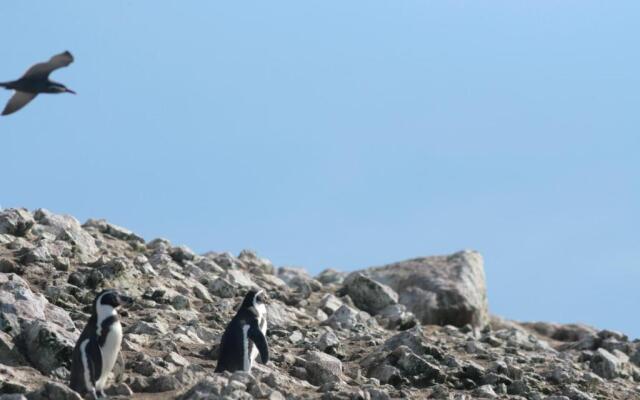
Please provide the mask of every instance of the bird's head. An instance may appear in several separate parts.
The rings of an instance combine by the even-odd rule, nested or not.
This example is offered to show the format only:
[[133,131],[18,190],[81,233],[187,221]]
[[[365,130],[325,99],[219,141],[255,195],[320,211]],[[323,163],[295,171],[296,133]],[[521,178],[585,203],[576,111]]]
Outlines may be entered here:
[[51,82],[49,89],[54,93],[67,93],[76,94],[76,92],[68,88],[64,85],[56,82]]
[[112,315],[118,307],[133,304],[133,299],[118,291],[113,289],[106,289],[99,293],[96,297],[93,305],[94,311],[100,318],[100,315]]
[[249,310],[253,312],[256,316],[260,316],[266,312],[266,305],[268,301],[264,290],[258,289],[251,289],[246,295],[244,299],[241,307]]

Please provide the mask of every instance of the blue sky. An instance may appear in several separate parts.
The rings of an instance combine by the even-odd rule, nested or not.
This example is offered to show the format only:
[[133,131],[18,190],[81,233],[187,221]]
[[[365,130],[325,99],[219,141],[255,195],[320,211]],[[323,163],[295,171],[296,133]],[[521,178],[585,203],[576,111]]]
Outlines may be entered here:
[[[472,247],[484,254],[491,312],[515,319],[588,323],[640,336],[640,322],[632,311],[640,302],[640,211],[639,146],[640,60],[637,45],[640,4],[636,1],[499,1],[487,2],[363,1],[187,2],[125,1],[104,3],[68,1],[38,2],[21,0],[1,3],[3,45],[0,80],[16,79],[30,65],[68,48],[77,62],[52,76],[77,91],[78,95],[41,96],[19,113],[0,120],[1,206],[46,207],[82,219],[101,216],[150,238],[162,236],[201,252],[253,248],[279,265],[303,266],[315,273],[328,267],[347,270]],[[11,93],[2,90],[0,100],[7,101]]]

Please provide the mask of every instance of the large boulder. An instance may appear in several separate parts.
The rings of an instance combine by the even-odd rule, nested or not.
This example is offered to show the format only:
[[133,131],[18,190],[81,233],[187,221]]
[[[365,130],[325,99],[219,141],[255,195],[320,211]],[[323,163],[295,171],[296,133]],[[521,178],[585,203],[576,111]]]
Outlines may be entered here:
[[66,373],[65,368],[69,369],[73,349],[78,335],[73,332],[65,329],[52,321],[47,321],[35,320],[28,324],[22,336],[22,340],[25,346],[27,356],[33,366],[46,375],[54,374],[61,377],[65,377]]
[[463,251],[447,256],[436,256],[413,259],[384,266],[367,269],[360,272],[381,283],[389,286],[399,294],[399,302],[404,304],[425,324],[464,326],[468,324],[477,327],[483,327],[489,323],[488,305],[482,255],[474,251]]
[[69,367],[71,353],[78,333],[73,322],[68,313],[61,308],[49,303],[43,295],[34,293],[30,288],[27,282],[15,274],[0,273],[0,329],[22,345],[26,351],[25,353],[30,362],[43,373],[49,375],[55,371],[57,375],[64,375],[63,369]]
[[593,371],[601,377],[607,379],[614,379],[619,376],[626,375],[630,368],[629,359],[626,355],[618,351],[614,351],[614,354],[602,348],[598,348],[594,353],[590,361],[590,366]]

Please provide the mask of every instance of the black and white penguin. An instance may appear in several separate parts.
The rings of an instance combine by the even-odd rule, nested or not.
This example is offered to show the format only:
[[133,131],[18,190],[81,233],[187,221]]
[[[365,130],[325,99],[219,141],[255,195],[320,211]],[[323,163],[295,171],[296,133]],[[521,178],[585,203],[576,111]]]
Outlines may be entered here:
[[254,359],[260,354],[262,363],[266,364],[269,359],[269,351],[266,338],[267,322],[267,314],[263,290],[251,290],[246,295],[238,311],[226,328],[221,340],[218,362],[215,372],[232,371],[243,371],[250,372]]
[[72,356],[70,387],[81,394],[91,393],[94,398],[106,397],[104,391],[108,375],[112,371],[120,349],[123,336],[122,329],[119,319],[117,310],[120,306],[130,304],[132,299],[112,289],[107,289],[98,294],[93,303],[92,314],[88,322],[76,344]]

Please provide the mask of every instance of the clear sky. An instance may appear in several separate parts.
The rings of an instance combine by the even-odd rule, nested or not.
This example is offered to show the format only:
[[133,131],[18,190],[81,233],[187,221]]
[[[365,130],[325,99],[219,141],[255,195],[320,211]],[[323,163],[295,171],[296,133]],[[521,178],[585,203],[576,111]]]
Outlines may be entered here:
[[[419,256],[449,253],[468,247],[484,254],[491,312],[515,319],[588,323],[640,336],[640,232],[640,97],[640,1],[570,1],[258,1],[240,2],[138,0],[101,2],[19,0],[0,2],[2,48],[0,82],[19,77],[28,66],[68,48],[76,57],[75,63],[51,76],[77,91],[78,95],[43,95],[15,115],[0,119],[0,205],[48,209],[80,218],[102,217],[140,233],[148,240],[161,236],[200,252],[254,249],[278,265],[304,266],[314,273],[328,267],[350,270]],[[2,90],[0,102],[8,100],[10,92]]]

